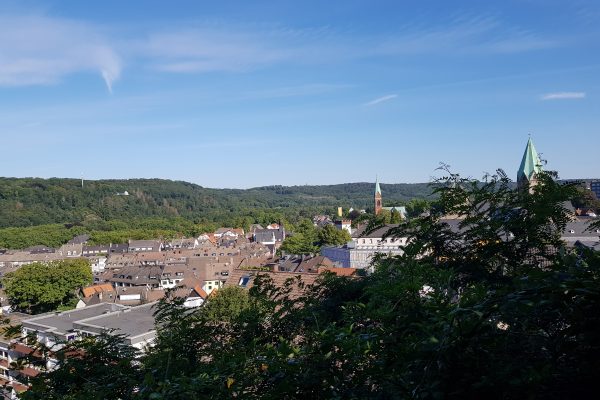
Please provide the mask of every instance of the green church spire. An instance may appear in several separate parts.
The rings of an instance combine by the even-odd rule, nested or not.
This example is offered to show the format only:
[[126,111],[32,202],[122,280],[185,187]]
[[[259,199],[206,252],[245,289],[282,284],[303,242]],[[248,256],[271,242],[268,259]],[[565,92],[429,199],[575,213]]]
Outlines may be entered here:
[[378,179],[376,176],[375,194],[377,195],[377,194],[381,195],[381,191]]
[[532,141],[530,136],[518,171],[517,177],[517,181],[520,182],[524,180],[531,181],[535,174],[541,172],[541,162],[537,152]]

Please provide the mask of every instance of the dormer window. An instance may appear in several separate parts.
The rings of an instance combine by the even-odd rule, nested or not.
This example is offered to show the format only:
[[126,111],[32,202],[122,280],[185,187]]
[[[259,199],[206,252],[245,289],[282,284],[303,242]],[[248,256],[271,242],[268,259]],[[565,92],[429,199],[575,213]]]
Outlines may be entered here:
[[240,278],[239,285],[240,286],[246,288],[250,279],[250,276],[242,276],[244,277]]

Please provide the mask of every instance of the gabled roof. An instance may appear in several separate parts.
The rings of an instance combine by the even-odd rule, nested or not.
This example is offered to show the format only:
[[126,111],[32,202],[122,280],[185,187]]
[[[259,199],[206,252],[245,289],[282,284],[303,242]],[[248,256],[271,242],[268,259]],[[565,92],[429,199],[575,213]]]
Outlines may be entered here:
[[352,235],[353,238],[381,238],[391,229],[395,228],[399,226],[399,224],[387,224],[371,232],[367,232],[367,225],[360,226]]
[[317,277],[318,277],[318,273],[309,273],[287,272],[259,271],[236,269],[231,273],[224,286],[237,286],[248,289],[252,287],[254,279],[257,275],[266,275],[272,278],[274,286],[282,288],[288,279],[293,279],[294,281],[299,278],[304,283],[305,287],[299,287],[295,282],[292,286],[290,294],[292,298],[300,297],[304,292],[306,290],[306,286],[314,284]]
[[93,286],[84,287],[82,290],[84,297],[89,297],[95,294],[95,293],[106,292],[111,292],[115,291],[111,284],[107,283],[103,283],[105,284],[91,285]]
[[206,299],[208,296],[208,294],[204,291],[200,285],[197,285],[193,288],[192,292],[189,297],[192,297],[192,293],[194,292],[199,295],[202,299]]
[[527,144],[517,175],[517,180],[520,181],[524,179],[530,181],[534,174],[541,172],[541,161],[532,141],[529,137]]

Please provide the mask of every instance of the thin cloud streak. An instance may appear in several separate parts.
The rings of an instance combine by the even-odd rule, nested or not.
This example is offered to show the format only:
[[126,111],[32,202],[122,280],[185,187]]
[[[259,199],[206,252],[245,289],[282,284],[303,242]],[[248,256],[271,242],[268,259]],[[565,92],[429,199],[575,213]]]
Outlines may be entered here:
[[579,99],[582,99],[586,97],[586,93],[584,92],[557,92],[555,93],[550,93],[540,96],[540,99],[544,101],[553,100]]
[[383,55],[445,54],[501,54],[520,53],[545,49],[560,46],[561,42],[557,40],[545,38],[533,32],[506,25],[497,18],[481,16],[479,17],[464,17],[438,27],[413,29],[408,27],[388,37],[380,37],[378,43],[374,43],[372,53]]
[[364,104],[366,106],[373,106],[396,98],[399,96],[396,94],[391,94],[389,95],[383,96],[370,101]]
[[20,86],[57,84],[66,77],[79,72],[97,72],[104,81],[109,92],[112,92],[113,83],[120,77],[122,66],[121,58],[100,32],[99,28],[84,22],[40,15],[0,15],[0,86]]

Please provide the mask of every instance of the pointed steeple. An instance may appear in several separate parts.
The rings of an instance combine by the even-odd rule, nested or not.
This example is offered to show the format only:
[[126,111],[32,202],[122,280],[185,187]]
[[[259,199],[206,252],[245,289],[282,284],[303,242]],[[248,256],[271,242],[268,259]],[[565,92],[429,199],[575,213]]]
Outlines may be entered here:
[[541,172],[541,161],[532,141],[530,136],[518,171],[517,178],[517,182],[522,183],[520,182],[526,181],[530,183],[534,179],[534,175]]
[[378,178],[376,177],[375,189],[374,196],[374,209],[375,215],[377,215],[381,212],[382,206],[382,196]]

